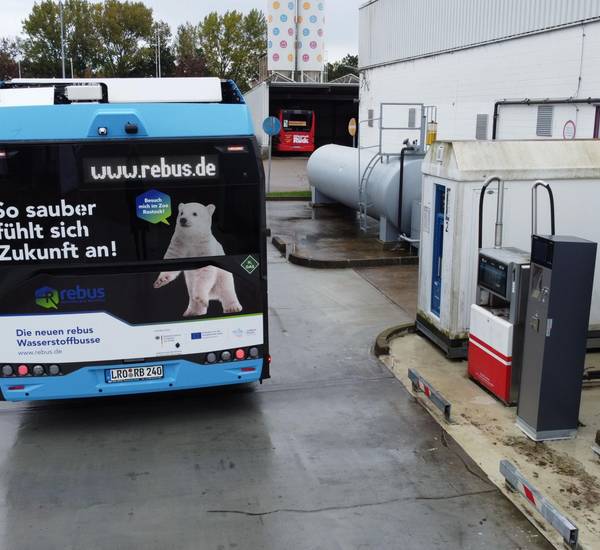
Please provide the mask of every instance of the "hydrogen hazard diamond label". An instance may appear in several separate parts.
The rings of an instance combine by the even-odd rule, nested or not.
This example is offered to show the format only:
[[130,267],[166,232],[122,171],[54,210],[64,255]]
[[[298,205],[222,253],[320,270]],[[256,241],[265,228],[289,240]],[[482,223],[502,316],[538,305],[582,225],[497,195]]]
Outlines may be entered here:
[[250,274],[254,273],[259,266],[259,262],[252,256],[248,256],[242,263],[241,266],[244,270]]

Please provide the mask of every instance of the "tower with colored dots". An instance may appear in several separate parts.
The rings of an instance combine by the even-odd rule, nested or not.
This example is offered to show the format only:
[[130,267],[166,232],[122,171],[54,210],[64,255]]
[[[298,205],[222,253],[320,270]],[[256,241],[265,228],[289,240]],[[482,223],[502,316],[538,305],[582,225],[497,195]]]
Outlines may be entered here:
[[268,67],[270,71],[295,73],[312,72],[322,73],[324,69],[325,7],[325,0],[267,0],[268,8],[267,18],[269,30],[268,43]]

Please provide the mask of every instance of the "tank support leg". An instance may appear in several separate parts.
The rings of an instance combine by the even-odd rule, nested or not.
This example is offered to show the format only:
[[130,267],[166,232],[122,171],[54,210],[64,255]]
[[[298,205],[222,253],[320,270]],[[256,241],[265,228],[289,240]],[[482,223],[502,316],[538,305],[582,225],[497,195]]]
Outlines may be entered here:
[[312,205],[315,206],[331,204],[336,204],[336,201],[323,194],[317,189],[315,187],[311,187],[312,195]]
[[399,237],[399,233],[396,227],[385,217],[381,215],[380,220],[379,240],[385,244],[390,243],[397,242]]

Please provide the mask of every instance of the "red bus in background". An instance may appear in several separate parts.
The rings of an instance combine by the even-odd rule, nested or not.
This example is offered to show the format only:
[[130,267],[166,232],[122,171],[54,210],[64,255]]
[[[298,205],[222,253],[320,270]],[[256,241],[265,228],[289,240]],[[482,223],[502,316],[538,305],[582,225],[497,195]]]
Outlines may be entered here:
[[309,110],[303,110],[281,109],[278,115],[282,128],[280,134],[274,138],[274,147],[277,152],[301,152],[312,153],[315,149],[315,135],[316,117],[314,112]]

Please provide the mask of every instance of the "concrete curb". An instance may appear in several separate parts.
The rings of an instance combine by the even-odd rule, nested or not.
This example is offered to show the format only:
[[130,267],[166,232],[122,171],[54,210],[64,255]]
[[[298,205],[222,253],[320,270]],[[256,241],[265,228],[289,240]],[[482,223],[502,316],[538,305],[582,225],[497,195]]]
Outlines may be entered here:
[[416,323],[412,322],[410,323],[406,323],[389,328],[379,334],[376,338],[374,346],[374,352],[375,356],[379,357],[383,355],[389,355],[390,351],[390,341],[399,336],[416,332]]
[[287,250],[288,244],[280,237],[274,236],[271,241],[273,245],[283,255],[285,255],[290,263],[304,267],[320,269],[341,269],[346,268],[369,267],[395,266],[406,265],[418,265],[418,256],[390,257],[363,259],[326,260],[308,257],[292,252],[288,254]]
[[266,201],[269,202],[291,202],[289,201],[296,202],[310,202],[310,197],[290,196],[288,197],[266,197]]
[[282,238],[277,236],[273,236],[271,242],[276,249],[285,256],[287,249],[287,244]]

